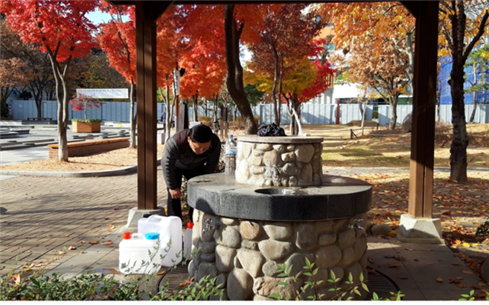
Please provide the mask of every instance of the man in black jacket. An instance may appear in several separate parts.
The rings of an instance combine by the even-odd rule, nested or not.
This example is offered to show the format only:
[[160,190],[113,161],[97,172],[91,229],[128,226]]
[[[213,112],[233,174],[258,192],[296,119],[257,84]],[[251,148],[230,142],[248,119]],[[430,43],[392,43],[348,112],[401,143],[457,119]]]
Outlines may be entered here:
[[[181,203],[180,199],[181,195],[181,191],[182,175],[188,179],[205,174],[214,173],[218,165],[221,149],[220,139],[212,132],[211,128],[203,124],[199,124],[189,129],[183,130],[175,134],[166,142],[162,159],[162,167],[168,193],[167,210],[168,215],[182,217]],[[190,221],[192,221],[193,208],[190,208]]]

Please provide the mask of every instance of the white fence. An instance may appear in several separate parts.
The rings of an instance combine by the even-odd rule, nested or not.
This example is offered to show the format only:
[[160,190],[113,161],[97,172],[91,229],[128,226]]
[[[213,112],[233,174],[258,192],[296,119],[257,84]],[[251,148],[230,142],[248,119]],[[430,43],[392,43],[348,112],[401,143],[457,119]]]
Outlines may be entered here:
[[[337,111],[336,105],[328,104],[319,104],[307,103],[302,105],[302,124],[336,124]],[[129,122],[130,105],[128,102],[104,102],[100,108],[87,109],[87,117],[101,119],[105,121]],[[30,117],[37,117],[37,112],[34,100],[14,100],[9,102],[12,110],[14,120],[25,120]],[[361,115],[359,104],[341,104],[340,109],[339,124],[346,124],[354,120],[361,120]],[[274,122],[273,107],[272,104],[252,106],[252,113],[259,116],[259,124],[270,123]],[[43,101],[42,106],[42,116],[51,118],[56,121],[58,105],[56,101]],[[482,104],[477,107],[474,123],[489,123],[489,104]],[[380,125],[388,125],[391,118],[390,105],[380,105],[378,108],[378,121]],[[412,105],[397,105],[397,124],[401,124],[404,119],[412,110]],[[440,119],[449,123],[451,123],[452,118],[451,105],[440,105]],[[290,124],[290,117],[285,106],[286,105],[282,105],[281,114],[281,124]],[[69,118],[83,118],[83,111],[73,111],[70,106]],[[468,121],[472,112],[473,105],[465,105],[465,110],[466,120]],[[157,103],[157,118],[160,118],[164,110],[164,103]],[[366,116],[366,120],[372,120],[373,112],[373,106],[367,106]],[[189,120],[193,121],[193,109],[189,106]],[[203,116],[205,112],[202,106],[199,106],[198,115]],[[213,109],[208,109],[207,116],[213,116]],[[234,109],[230,109],[230,113],[234,113]],[[220,115],[220,110],[218,110],[218,118]]]

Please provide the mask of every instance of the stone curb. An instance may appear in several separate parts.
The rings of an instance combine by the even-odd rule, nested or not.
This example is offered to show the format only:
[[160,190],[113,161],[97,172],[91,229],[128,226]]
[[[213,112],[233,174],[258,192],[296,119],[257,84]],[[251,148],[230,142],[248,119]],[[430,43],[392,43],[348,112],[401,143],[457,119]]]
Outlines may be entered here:
[[[0,175],[4,175],[9,176],[7,175],[20,176],[37,176],[72,177],[91,177],[96,176],[101,177],[116,176],[127,175],[132,174],[137,172],[137,165],[133,165],[119,169],[113,170],[98,171],[86,172],[53,172],[31,171],[0,171]],[[158,167],[161,163],[161,160],[157,160]]]

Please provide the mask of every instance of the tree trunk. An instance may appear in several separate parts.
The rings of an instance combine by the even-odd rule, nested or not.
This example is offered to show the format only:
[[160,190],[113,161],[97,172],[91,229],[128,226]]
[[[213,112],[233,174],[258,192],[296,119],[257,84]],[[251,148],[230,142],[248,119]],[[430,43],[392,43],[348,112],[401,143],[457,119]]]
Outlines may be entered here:
[[[68,161],[67,136],[66,138],[67,122],[65,122],[66,114],[66,107],[67,102],[66,91],[66,86],[65,81],[58,64],[55,60],[53,54],[49,51],[49,56],[53,70],[55,80],[55,84],[56,96],[58,104],[58,111],[57,115],[58,125],[58,157],[59,161]],[[62,92],[59,92],[61,88]]]
[[38,118],[42,118],[42,95],[43,91],[42,89],[36,90],[36,87],[34,86],[30,86],[30,90],[33,94],[37,110],[37,116]]
[[440,113],[441,95],[441,81],[438,81],[438,88],[439,88],[436,93],[436,109],[437,121],[439,122],[441,119]]
[[362,116],[361,124],[361,128],[362,136],[364,135],[364,125],[366,113],[368,101],[368,99],[364,104],[363,100],[360,104],[360,109]]
[[278,115],[279,119],[277,125],[279,126],[281,122],[281,100],[283,84],[283,68],[284,70],[283,63],[283,56],[281,56],[281,63],[279,75],[279,80],[278,99],[277,103]]
[[398,99],[398,95],[397,95],[393,97],[392,96],[390,104],[391,106],[391,119],[389,125],[389,129],[391,130],[395,130],[396,125],[397,121],[397,109]]
[[276,125],[280,125],[280,114],[279,110],[280,92],[277,99],[277,93],[278,71],[278,56],[277,52],[275,48],[273,48],[274,68],[274,77],[273,81],[272,92],[274,107],[274,120]]
[[134,83],[131,79],[130,88],[130,115],[129,113],[130,119],[130,143],[129,147],[133,148],[137,148],[136,135],[136,118],[134,108],[135,108],[134,95]]
[[469,122],[472,123],[474,122],[476,112],[478,104],[476,98],[476,92],[473,92],[473,106],[474,106],[471,114]]
[[452,102],[452,115],[453,133],[450,151],[450,179],[464,184],[467,180],[467,153],[466,149],[468,145],[468,138],[466,129],[466,125],[464,103],[464,93],[463,89],[464,79],[463,63],[459,60],[455,61],[455,55],[454,57],[453,67],[451,73],[451,81],[450,79]]
[[243,70],[240,63],[239,54],[239,41],[244,25],[243,23],[238,30],[234,16],[234,5],[225,5],[225,29],[226,51],[227,67],[228,73],[226,82],[228,90],[232,98],[235,102],[239,110],[243,120],[245,130],[245,134],[256,134],[258,130],[258,126],[253,117],[250,105],[244,92],[243,79]]
[[214,95],[213,108],[213,121],[217,121],[218,118],[217,117],[218,101],[218,95],[216,94]]
[[[169,86],[167,85],[166,88],[166,102],[165,106],[166,110],[166,115],[164,125],[165,123],[165,143],[169,140],[171,132],[171,120],[172,114],[171,116],[170,97],[170,93]],[[166,79],[166,85],[167,83],[168,85],[169,77],[167,74]]]
[[198,95],[196,95],[198,94],[194,95],[193,106],[194,117],[194,121],[197,122],[198,120]]
[[38,101],[38,97],[35,95],[34,94],[35,98],[35,103],[37,111],[37,118],[42,118],[42,99],[39,99]]
[[466,19],[463,2],[459,1],[457,4],[458,13],[452,16],[452,64],[452,69],[450,75],[450,81],[452,101],[452,115],[453,133],[450,151],[450,179],[464,184],[467,180],[467,153],[466,149],[468,145],[468,138],[466,130],[465,112],[464,105],[464,67],[465,61],[463,52],[464,48],[465,25]]

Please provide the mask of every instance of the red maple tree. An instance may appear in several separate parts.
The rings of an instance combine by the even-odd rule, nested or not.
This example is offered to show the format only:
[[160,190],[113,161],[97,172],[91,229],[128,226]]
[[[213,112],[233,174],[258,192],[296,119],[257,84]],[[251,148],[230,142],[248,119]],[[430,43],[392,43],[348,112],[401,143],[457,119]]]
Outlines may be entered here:
[[68,107],[68,95],[65,77],[71,62],[74,58],[83,57],[96,45],[92,35],[96,28],[86,16],[89,11],[94,11],[99,1],[48,1],[24,0],[0,1],[0,12],[6,15],[9,28],[17,32],[23,41],[40,44],[40,50],[48,54],[52,65],[56,86],[56,95],[58,103],[58,136],[59,152],[58,157],[60,161],[68,161],[68,156],[66,131],[69,118]]
[[[129,119],[130,125],[130,147],[136,148],[136,128],[135,111],[134,90],[136,82],[136,43],[135,6],[113,6],[104,1],[100,2],[100,10],[111,15],[112,20],[102,25],[97,38],[102,50],[106,52],[109,61],[109,65],[117,70],[126,80],[130,87],[129,93],[130,107]],[[129,16],[129,20],[124,22],[123,19],[124,16]]]

